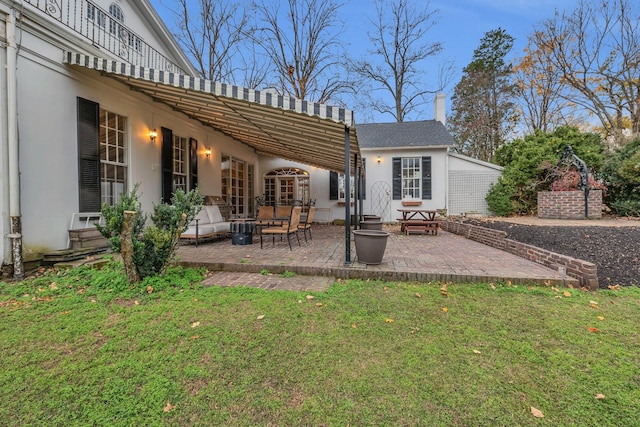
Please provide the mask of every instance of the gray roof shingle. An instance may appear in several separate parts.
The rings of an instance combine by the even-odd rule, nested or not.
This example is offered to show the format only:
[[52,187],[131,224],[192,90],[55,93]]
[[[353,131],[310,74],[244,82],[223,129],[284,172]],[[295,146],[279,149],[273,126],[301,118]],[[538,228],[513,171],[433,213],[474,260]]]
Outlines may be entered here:
[[456,143],[453,138],[441,122],[434,120],[425,120],[425,121],[382,123],[358,124],[356,128],[359,144],[362,149],[372,148],[417,147],[452,146]]

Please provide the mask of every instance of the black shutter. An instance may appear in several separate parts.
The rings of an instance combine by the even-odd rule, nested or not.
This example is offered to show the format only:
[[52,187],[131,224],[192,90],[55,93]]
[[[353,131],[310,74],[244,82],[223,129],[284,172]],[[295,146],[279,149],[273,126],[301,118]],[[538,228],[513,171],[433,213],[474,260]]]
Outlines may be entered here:
[[172,130],[162,127],[161,132],[162,139],[161,158],[162,191],[162,201],[166,203],[170,203],[173,192],[173,137]]
[[431,167],[431,157],[422,157],[422,200],[432,200],[432,190]]
[[330,200],[338,200],[338,173],[333,171],[330,171],[330,181],[329,185],[330,189]]
[[392,160],[392,190],[393,194],[392,196],[393,200],[402,200],[402,177],[401,158],[394,157]]
[[99,138],[99,124],[100,116],[98,103],[78,97],[77,100],[77,123],[78,167],[79,193],[79,212],[99,212],[101,208],[100,165]]
[[191,180],[190,181],[190,185],[189,190],[192,190],[196,188],[198,183],[198,169],[197,154],[197,150],[198,144],[196,139],[190,138],[189,146],[190,158],[190,163],[189,167]]

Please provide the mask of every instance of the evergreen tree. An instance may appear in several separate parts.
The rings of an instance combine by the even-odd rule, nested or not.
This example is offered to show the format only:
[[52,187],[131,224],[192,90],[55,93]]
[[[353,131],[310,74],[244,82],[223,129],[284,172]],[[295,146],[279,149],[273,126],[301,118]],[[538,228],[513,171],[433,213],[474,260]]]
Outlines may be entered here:
[[457,150],[461,153],[487,161],[491,161],[497,148],[506,142],[514,127],[517,119],[514,101],[516,87],[512,81],[513,72],[512,67],[505,59],[513,46],[514,38],[501,28],[486,32],[474,54],[472,62],[463,69],[463,76],[455,88],[452,100],[452,114],[449,121],[449,128],[457,142]]

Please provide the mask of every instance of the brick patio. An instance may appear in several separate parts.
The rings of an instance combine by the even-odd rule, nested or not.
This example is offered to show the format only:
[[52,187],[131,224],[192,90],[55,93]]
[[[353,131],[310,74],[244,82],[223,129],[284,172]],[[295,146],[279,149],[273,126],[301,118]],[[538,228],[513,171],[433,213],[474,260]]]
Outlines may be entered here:
[[[292,252],[286,241],[272,243],[271,239],[265,239],[264,250],[260,248],[259,237],[254,235],[252,245],[232,245],[230,238],[224,238],[196,246],[192,244],[180,245],[178,252],[178,263],[189,266],[202,266],[214,272],[205,283],[230,286],[241,284],[269,289],[314,290],[326,289],[333,280],[354,278],[396,281],[489,282],[509,280],[513,283],[550,283],[558,285],[578,284],[575,279],[536,263],[445,231],[440,231],[437,235],[401,234],[398,226],[385,225],[385,229],[391,232],[382,263],[378,265],[367,265],[358,263],[353,240],[351,244],[351,264],[345,264],[345,230],[343,226],[313,224],[313,239],[306,244],[301,233],[301,247],[294,240]],[[295,277],[286,277],[285,271],[296,273]]]

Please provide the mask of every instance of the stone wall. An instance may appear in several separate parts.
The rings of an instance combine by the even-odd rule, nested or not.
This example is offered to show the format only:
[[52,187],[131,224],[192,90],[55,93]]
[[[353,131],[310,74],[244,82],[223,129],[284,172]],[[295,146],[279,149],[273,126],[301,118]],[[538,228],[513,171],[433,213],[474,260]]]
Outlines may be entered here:
[[495,248],[500,249],[566,274],[571,277],[577,279],[579,286],[594,290],[598,290],[597,266],[589,262],[559,254],[537,247],[507,239],[505,232],[449,220],[440,221],[440,226],[443,230],[454,233]]
[[[583,191],[545,191],[538,193],[538,217],[545,219],[585,219],[585,203]],[[602,190],[590,190],[588,202],[588,218],[602,218]]]

